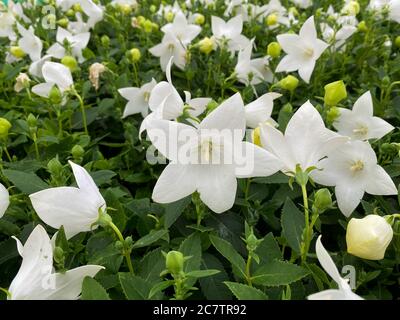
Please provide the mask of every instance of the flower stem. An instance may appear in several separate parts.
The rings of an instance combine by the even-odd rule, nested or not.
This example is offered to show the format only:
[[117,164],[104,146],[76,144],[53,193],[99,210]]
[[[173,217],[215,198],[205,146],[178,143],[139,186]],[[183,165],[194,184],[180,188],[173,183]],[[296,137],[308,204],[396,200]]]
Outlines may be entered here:
[[6,154],[7,158],[8,158],[9,162],[12,162],[12,159],[8,151],[6,144],[4,144],[3,149]]
[[2,291],[6,294],[8,298],[11,298],[11,293],[6,289],[0,287],[0,291]]
[[246,266],[246,279],[249,286],[252,286],[251,273],[250,271],[252,259],[251,254],[249,254],[247,259]]
[[[134,274],[134,272],[131,260],[130,254],[130,250],[126,251],[124,248],[123,254],[126,260],[129,270],[131,274]],[[124,244],[125,240],[122,234],[116,225],[111,221],[108,224],[113,230],[116,234],[120,241]]]
[[35,152],[37,160],[40,160],[40,156],[37,142],[37,136],[35,131],[33,134],[33,139],[35,150]]
[[306,186],[305,184],[302,184],[301,187],[303,198],[304,209],[305,217],[305,233],[302,254],[302,262],[304,263],[306,260],[309,249],[311,238],[310,234],[312,229],[310,230],[309,209],[308,202],[308,198]]
[[73,91],[74,94],[77,98],[80,104],[81,111],[82,115],[82,119],[84,130],[86,135],[90,135],[89,134],[87,127],[87,121],[86,116],[84,103],[82,98],[74,88]]

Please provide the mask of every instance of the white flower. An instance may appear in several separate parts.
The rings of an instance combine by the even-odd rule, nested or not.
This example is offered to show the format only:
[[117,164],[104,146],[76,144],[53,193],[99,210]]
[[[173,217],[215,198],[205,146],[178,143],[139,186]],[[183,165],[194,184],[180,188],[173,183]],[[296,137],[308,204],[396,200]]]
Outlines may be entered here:
[[58,27],[56,37],[57,43],[53,44],[47,51],[48,54],[58,59],[62,59],[63,57],[67,55],[67,51],[64,46],[65,42],[67,42],[69,47],[71,50],[71,54],[78,59],[79,63],[81,63],[85,60],[82,54],[82,50],[86,48],[90,38],[90,33],[88,32],[83,33],[75,35],[73,35],[68,31],[62,28],[63,27]]
[[315,66],[316,61],[329,45],[323,41],[317,38],[317,34],[314,22],[314,18],[312,15],[303,25],[300,30],[299,35],[293,34],[286,34],[278,35],[277,39],[282,48],[287,54],[280,62],[276,68],[276,72],[290,72],[298,70],[300,77],[308,84]]
[[261,142],[263,147],[278,157],[284,166],[282,171],[286,174],[290,174],[296,171],[296,165],[299,165],[303,171],[310,167],[317,166],[319,160],[323,158],[328,154],[330,150],[334,150],[339,145],[348,139],[342,137],[325,127],[323,120],[318,112],[308,100],[297,111],[290,120],[283,136],[282,132],[270,125],[263,125],[261,128]]
[[370,91],[366,91],[355,103],[352,110],[350,110],[343,108],[339,108],[340,112],[340,116],[336,120],[333,125],[337,130],[339,134],[350,137],[353,139],[362,140],[375,139],[379,139],[394,129],[394,127],[384,120],[378,117],[373,116],[373,104]]
[[16,79],[16,82],[14,86],[14,90],[17,92],[19,92],[25,89],[28,84],[29,84],[30,80],[29,76],[25,73],[20,73]]
[[76,182],[79,187],[63,187],[51,188],[40,191],[30,195],[31,202],[39,217],[47,224],[54,228],[58,229],[63,226],[67,237],[69,238],[81,232],[86,232],[96,228],[98,226],[91,226],[98,220],[99,212],[105,210],[106,204],[95,183],[87,171],[82,167],[70,161],[69,162],[73,171]]
[[15,300],[73,300],[78,299],[81,292],[82,284],[83,280],[86,276],[93,277],[104,267],[97,265],[88,265],[76,268],[63,273],[54,273],[53,268],[53,250],[51,241],[44,228],[39,224],[32,232],[24,245],[16,238],[19,253],[23,259],[21,266],[17,274],[13,280],[8,290],[12,296],[8,299]]
[[29,56],[32,61],[36,61],[40,59],[41,57],[41,52],[43,48],[43,45],[41,39],[36,36],[35,36],[33,27],[31,26],[27,29],[26,29],[21,25],[17,23],[17,26],[18,30],[22,37],[18,40],[18,45],[25,53],[29,55]]
[[242,142],[245,132],[245,112],[243,102],[238,92],[223,103],[206,117],[196,128],[180,123],[163,120],[153,120],[149,121],[147,132],[153,144],[170,162],[160,176],[153,191],[153,200],[160,203],[168,203],[176,201],[191,194],[196,191],[200,193],[200,198],[213,212],[220,213],[230,209],[234,204],[237,186],[237,177],[268,176],[278,171],[281,166],[277,158],[268,152],[249,142]]
[[190,92],[185,91],[185,97],[186,101],[184,102],[172,83],[171,74],[171,69],[173,58],[172,56],[166,67],[166,75],[167,81],[163,81],[154,86],[149,96],[148,105],[152,113],[145,118],[142,123],[139,132],[142,133],[146,128],[148,122],[152,119],[159,119],[174,120],[183,114],[185,107],[187,107],[187,111],[189,115],[195,117],[203,113],[207,104],[212,100],[209,98],[196,98],[192,99]]
[[269,62],[267,57],[254,59],[251,59],[251,55],[253,43],[252,40],[247,47],[239,51],[237,64],[235,67],[235,71],[237,79],[242,83],[248,85],[256,85],[265,81],[271,82],[273,77],[272,73],[268,67]]
[[42,70],[45,62],[50,61],[52,56],[50,55],[46,55],[40,58],[40,59],[33,62],[31,64],[29,68],[29,73],[33,76],[41,78],[43,78]]
[[400,2],[397,0],[371,0],[369,4],[369,8],[379,11],[387,10],[389,13],[389,19],[398,22],[396,23],[400,23]]
[[385,218],[375,214],[371,214],[361,219],[352,218],[347,225],[346,235],[347,251],[351,254],[364,259],[375,260],[380,260],[384,258],[385,252],[393,237],[393,230],[390,224],[386,220]]
[[173,62],[179,69],[183,70],[186,64],[186,53],[187,55],[186,49],[182,43],[174,36],[170,34],[165,34],[163,38],[161,43],[156,45],[149,49],[149,52],[153,55],[160,58],[160,64],[163,71],[165,71],[168,63],[173,56]]
[[83,22],[82,15],[79,13],[75,13],[78,20],[78,25],[74,22],[69,22],[69,30],[75,33],[80,33],[88,31],[95,26],[97,22],[101,21],[103,18],[103,13],[104,9],[100,6],[95,4],[92,0],[56,0],[57,6],[61,7],[63,11],[69,10],[73,5],[77,3],[81,6],[82,10],[88,18],[86,22]]
[[340,28],[337,32],[327,24],[326,23],[320,23],[323,39],[329,43],[331,43],[334,49],[344,48],[343,46],[348,38],[350,38],[357,30],[357,28],[353,26],[349,25],[345,25]]
[[226,22],[222,19],[216,16],[212,16],[212,29],[213,35],[219,46],[225,46],[226,44],[228,50],[232,53],[241,49],[245,48],[250,44],[250,40],[241,34],[243,27],[243,21],[242,16],[239,15]]
[[271,0],[268,4],[263,6],[262,9],[263,12],[262,17],[265,17],[271,15],[275,15],[276,19],[276,23],[268,27],[271,29],[275,29],[280,25],[290,26],[290,21],[287,12],[286,8],[283,6],[279,0]]
[[350,285],[348,283],[348,279],[342,278],[338,270],[329,254],[323,246],[321,242],[321,236],[319,236],[316,243],[316,251],[317,257],[321,265],[324,269],[329,275],[338,285],[338,289],[330,289],[319,292],[308,296],[307,299],[310,300],[362,300],[364,299],[352,292]]
[[263,95],[254,101],[250,103],[245,106],[245,111],[246,123],[247,127],[253,128],[253,129],[257,127],[261,124],[269,123],[275,126],[277,124],[271,117],[273,109],[273,101],[282,95],[278,93],[271,92]]
[[156,85],[157,83],[153,78],[151,81],[145,84],[139,88],[136,87],[119,89],[118,91],[123,97],[129,101],[126,106],[124,110],[122,118],[124,118],[132,114],[141,113],[143,117],[146,117],[148,114],[150,93]]
[[166,34],[174,35],[173,36],[185,45],[187,45],[191,43],[193,39],[197,37],[197,36],[201,31],[201,27],[193,24],[189,24],[185,16],[182,12],[178,12],[175,17],[173,23],[169,23],[165,25],[160,30]]
[[32,92],[42,97],[48,98],[51,90],[56,84],[62,95],[66,90],[70,89],[73,84],[72,76],[69,68],[59,63],[49,62],[45,62],[42,69],[42,73],[43,77],[46,82],[36,85],[32,88]]
[[9,194],[7,189],[0,183],[0,218],[3,216],[8,207],[10,202],[9,198]]
[[311,175],[317,183],[328,186],[335,186],[335,193],[339,209],[346,217],[350,216],[360,202],[365,192],[375,195],[392,195],[397,194],[397,190],[392,180],[382,167],[377,164],[377,159],[375,154],[368,142],[359,141],[349,141],[328,154],[327,158],[323,159],[318,163],[317,167],[323,170],[314,170]]
[[293,3],[301,8],[305,9],[311,6],[312,6],[313,2],[312,0],[291,0],[292,3],[293,1]]
[[15,40],[16,38],[15,32],[14,32],[13,28],[15,21],[14,15],[12,13],[8,12],[0,12],[0,38],[2,37],[6,37],[10,40]]

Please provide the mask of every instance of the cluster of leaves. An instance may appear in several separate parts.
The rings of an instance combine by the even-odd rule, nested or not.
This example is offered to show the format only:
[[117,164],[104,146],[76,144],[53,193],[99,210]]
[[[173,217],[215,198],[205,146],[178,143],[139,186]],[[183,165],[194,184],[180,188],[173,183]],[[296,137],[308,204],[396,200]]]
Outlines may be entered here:
[[[134,275],[130,274],[112,231],[100,228],[96,231],[78,235],[68,241],[60,233],[56,243],[64,252],[55,265],[60,271],[88,263],[106,266],[94,279],[84,279],[82,299],[168,299],[174,297],[174,289],[162,283],[172,279],[170,275],[160,275],[165,269],[165,258],[162,252],[177,250],[190,257],[184,264],[184,273],[190,275],[187,286],[192,287],[190,299],[303,299],[309,294],[334,286],[311,253],[306,263],[300,264],[300,250],[304,221],[301,205],[301,189],[297,186],[290,187],[286,176],[278,174],[271,177],[240,180],[235,206],[228,212],[216,215],[199,204],[195,195],[167,205],[152,203],[151,196],[153,186],[164,166],[149,164],[146,160],[146,151],[150,143],[139,139],[138,130],[142,117],[138,115],[120,120],[126,101],[117,93],[119,88],[138,86],[153,79],[160,81],[165,78],[158,61],[147,49],[161,41],[162,31],[145,32],[130,25],[132,15],[141,15],[161,26],[167,23],[164,17],[150,11],[151,5],[160,6],[158,0],[146,0],[131,16],[109,6],[105,18],[94,28],[88,48],[83,51],[87,60],[74,73],[75,87],[85,101],[89,135],[83,132],[79,101],[72,99],[60,108],[41,98],[22,92],[16,95],[13,88],[15,77],[29,65],[25,60],[12,64],[5,63],[6,48],[0,38],[0,115],[12,123],[8,139],[1,144],[1,182],[10,190],[11,204],[0,224],[0,287],[7,287],[17,272],[21,261],[12,235],[24,242],[36,224],[41,223],[30,203],[28,195],[45,188],[68,185],[74,182],[67,161],[71,159],[85,166],[102,192],[114,222],[126,237],[131,235]],[[376,114],[396,126],[400,123],[400,98],[395,87],[389,89],[390,84],[400,77],[400,61],[399,48],[383,46],[388,39],[394,40],[399,33],[398,25],[376,20],[366,12],[362,14],[368,26],[368,32],[358,32],[349,39],[345,51],[325,52],[318,62],[310,85],[302,82],[292,96],[282,90],[283,96],[275,106],[273,115],[283,130],[296,108],[309,99],[322,111],[323,85],[342,78],[347,85],[349,96],[343,104],[348,107],[366,90],[371,90]],[[358,293],[369,299],[391,299],[399,297],[400,259],[400,238],[396,236],[383,261],[373,262],[356,258],[346,253],[345,236],[346,218],[333,207],[320,216],[315,228],[324,234],[324,242],[328,250],[339,253],[333,257],[338,266],[351,265],[356,267]],[[194,44],[189,48],[190,60],[184,71],[173,70],[174,84],[180,92],[190,90],[194,96],[210,97],[219,102],[239,91],[246,103],[255,98],[253,89],[226,79],[232,74],[237,59],[218,49],[208,55],[202,54]],[[395,131],[373,145],[379,157],[379,162],[396,182],[400,175],[400,160],[396,151],[382,147],[383,143],[399,142],[399,133]],[[388,215],[400,211],[400,197],[367,196],[353,216],[359,217],[378,211]],[[257,54],[264,57],[268,43],[275,41],[280,27],[271,31],[263,23],[252,21],[244,25],[243,35],[256,39]],[[211,35],[210,20],[212,15],[223,16],[226,5],[218,0],[214,10],[195,3],[191,10],[207,17],[199,38]],[[95,62],[101,62],[110,70],[102,76],[99,91],[95,90],[88,79],[88,67]],[[54,42],[56,30],[42,30],[39,23],[35,31],[47,47]],[[333,2],[320,0],[301,14],[300,19],[315,13],[318,20],[318,8],[326,9]],[[126,52],[132,48],[140,48],[141,59],[135,67]],[[269,91],[269,84],[263,83],[255,87],[259,95]],[[103,36],[110,38],[109,46],[104,45]],[[216,270],[220,272],[196,273],[200,270]],[[202,219],[199,224],[197,210],[202,210]],[[33,114],[36,121],[28,121],[28,114]],[[273,59],[271,69],[279,62]],[[47,226],[49,234],[56,232]],[[78,145],[84,152],[76,152]],[[277,79],[285,75],[277,74]]]

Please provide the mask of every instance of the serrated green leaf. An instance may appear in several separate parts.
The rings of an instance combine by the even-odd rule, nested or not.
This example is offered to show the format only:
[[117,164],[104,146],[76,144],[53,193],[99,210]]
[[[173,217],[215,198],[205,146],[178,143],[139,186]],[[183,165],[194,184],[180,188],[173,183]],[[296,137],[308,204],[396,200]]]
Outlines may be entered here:
[[106,291],[97,281],[90,277],[85,277],[82,284],[82,294],[81,299],[84,300],[110,300],[109,296]]
[[133,275],[129,273],[119,273],[119,278],[123,291],[125,295],[128,300],[147,300],[151,289],[150,284],[143,279],[137,276]]
[[246,265],[244,260],[242,256],[236,251],[230,243],[214,235],[210,235],[210,240],[213,245],[219,252],[222,255],[234,266],[235,266],[240,273],[241,277],[245,278],[246,275],[245,270]]
[[219,270],[207,269],[209,270],[199,270],[191,271],[187,273],[186,274],[187,277],[199,278],[208,277],[216,274],[220,272]]
[[158,230],[154,232],[152,232],[136,241],[133,246],[134,249],[145,247],[149,246],[163,237],[167,234],[168,234],[168,230],[163,230]]
[[191,197],[189,196],[175,202],[164,205],[165,209],[165,227],[168,228],[176,221],[183,212],[186,207],[188,206],[191,201]]
[[225,281],[224,283],[239,300],[268,300],[268,296],[260,290],[256,288],[243,284],[240,283],[230,282]]
[[285,202],[283,207],[281,219],[282,231],[283,235],[286,239],[290,247],[295,251],[300,254],[301,252],[302,235],[305,227],[304,215],[294,204],[288,197]]
[[275,286],[286,285],[299,280],[309,274],[309,271],[297,265],[281,261],[275,260],[265,265],[259,267],[251,278],[252,282],[257,285],[268,286]]
[[30,172],[24,172],[8,169],[4,169],[3,173],[6,177],[9,180],[20,190],[24,193],[28,195],[48,188],[49,186],[41,179],[34,173]]

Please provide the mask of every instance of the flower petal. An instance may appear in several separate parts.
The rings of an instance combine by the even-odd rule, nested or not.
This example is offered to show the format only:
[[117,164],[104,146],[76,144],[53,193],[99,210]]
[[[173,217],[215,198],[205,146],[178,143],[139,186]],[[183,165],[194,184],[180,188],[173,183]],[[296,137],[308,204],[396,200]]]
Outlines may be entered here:
[[370,194],[377,195],[396,195],[398,192],[396,187],[392,180],[386,171],[380,166],[376,165],[374,169],[368,175],[368,179],[366,189],[365,191]]
[[335,193],[339,209],[347,217],[349,217],[359,204],[364,194],[363,188],[354,185],[342,184],[337,184],[335,188]]

